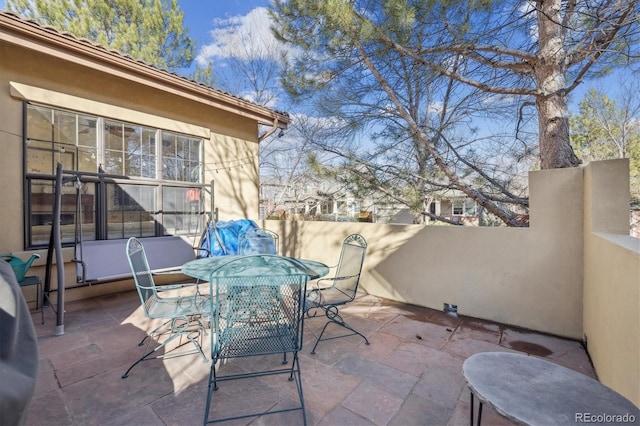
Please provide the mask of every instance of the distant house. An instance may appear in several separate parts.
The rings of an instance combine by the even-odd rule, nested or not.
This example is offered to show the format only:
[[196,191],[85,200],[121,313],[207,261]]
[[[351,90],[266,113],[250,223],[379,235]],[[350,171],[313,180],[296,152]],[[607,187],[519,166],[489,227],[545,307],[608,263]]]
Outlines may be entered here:
[[[343,186],[330,179],[305,176],[285,185],[268,179],[263,180],[260,185],[260,210],[261,218],[279,218],[294,217],[311,220],[358,221],[384,223],[409,224],[416,223],[416,215],[407,208],[396,204],[382,203],[374,197],[358,198]],[[429,202],[429,212],[442,217],[453,223],[472,226],[479,226],[479,216],[476,202],[461,191],[447,190]],[[423,223],[436,222],[425,215]]]
[[[429,206],[429,212],[442,217],[452,222],[464,225],[479,226],[479,214],[476,201],[469,197],[461,191],[457,190],[446,190],[433,200]],[[426,223],[432,222],[434,220],[425,216]]]
[[0,12],[0,142],[3,150],[0,159],[2,236],[0,240],[0,253],[15,253],[46,248],[51,229],[54,173],[58,163],[75,178],[64,187],[62,197],[62,234],[65,244],[71,245],[76,237],[75,224],[81,224],[83,239],[101,240],[170,235],[199,236],[205,218],[203,212],[211,207],[210,183],[215,181],[215,205],[222,220],[243,216],[258,219],[258,144],[265,133],[286,128],[290,121],[288,115],[252,103],[227,93],[213,89],[73,36],[19,17],[10,12]]

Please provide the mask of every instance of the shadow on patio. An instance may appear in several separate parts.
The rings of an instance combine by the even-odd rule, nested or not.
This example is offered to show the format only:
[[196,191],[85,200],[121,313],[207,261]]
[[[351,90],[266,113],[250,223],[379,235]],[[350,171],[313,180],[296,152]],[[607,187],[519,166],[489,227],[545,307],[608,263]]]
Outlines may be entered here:
[[[308,425],[467,425],[469,421],[469,392],[462,376],[462,364],[466,358],[478,352],[493,351],[519,352],[541,357],[594,377],[595,373],[581,343],[471,318],[453,316],[435,310],[393,302],[364,294],[342,310],[347,320],[369,338],[371,345],[367,346],[360,337],[354,336],[320,343],[314,356],[309,353],[312,346],[311,333],[306,332],[304,348],[300,356]],[[121,375],[142,352],[137,343],[152,326],[142,313],[137,295],[134,291],[67,303],[66,308],[66,334],[53,337],[55,317],[51,310],[46,311],[46,324],[41,326],[39,313],[34,315],[40,350],[40,369],[36,390],[28,411],[26,425],[195,425],[203,422],[209,364],[196,355],[144,362],[134,368],[129,378],[122,380]],[[269,407],[287,405],[295,396],[286,378],[266,378],[223,383],[216,395],[218,403],[226,410],[247,405]],[[303,424],[299,411],[236,421],[232,424]],[[484,424],[512,424],[487,407],[483,415]],[[310,319],[304,325],[317,330],[323,323],[321,319]],[[205,340],[205,351],[209,349],[208,336]],[[329,331],[340,333],[339,329],[330,327]]]

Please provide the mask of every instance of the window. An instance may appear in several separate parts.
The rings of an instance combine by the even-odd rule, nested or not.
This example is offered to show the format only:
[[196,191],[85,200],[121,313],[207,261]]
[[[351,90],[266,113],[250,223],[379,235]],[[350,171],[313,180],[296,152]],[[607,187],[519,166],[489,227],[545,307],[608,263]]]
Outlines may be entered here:
[[163,132],[162,139],[162,175],[163,179],[190,182],[201,182],[200,171],[200,148],[202,140],[188,137],[169,132]]
[[56,164],[61,162],[64,170],[78,172],[77,179],[64,185],[62,196],[61,227],[64,244],[72,244],[76,237],[76,224],[81,229],[83,240],[174,235],[196,235],[201,227],[202,156],[203,139],[151,127],[40,105],[25,103],[26,134],[25,139],[25,193],[27,202],[26,225],[26,239],[28,248],[44,247],[48,244],[53,218],[53,200]]
[[474,216],[476,213],[476,204],[474,200],[470,199],[456,199],[452,201],[453,215],[462,216]]

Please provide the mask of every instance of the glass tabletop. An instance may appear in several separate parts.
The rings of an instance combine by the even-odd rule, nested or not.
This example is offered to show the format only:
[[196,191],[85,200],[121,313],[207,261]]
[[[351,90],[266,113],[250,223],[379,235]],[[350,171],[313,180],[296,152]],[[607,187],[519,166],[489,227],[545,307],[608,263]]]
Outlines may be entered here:
[[[246,267],[239,273],[245,273],[248,275],[265,275],[282,273],[282,270],[275,267],[275,264],[271,264],[264,262],[262,257],[232,255],[228,256],[217,256],[198,259],[185,263],[181,269],[184,274],[207,282],[215,272],[223,266],[232,261],[238,260],[243,258],[247,260]],[[272,256],[273,259],[282,258],[291,259],[302,265],[310,280],[317,279],[323,277],[329,273],[329,267],[321,262],[307,259],[292,258],[288,258],[280,256]]]

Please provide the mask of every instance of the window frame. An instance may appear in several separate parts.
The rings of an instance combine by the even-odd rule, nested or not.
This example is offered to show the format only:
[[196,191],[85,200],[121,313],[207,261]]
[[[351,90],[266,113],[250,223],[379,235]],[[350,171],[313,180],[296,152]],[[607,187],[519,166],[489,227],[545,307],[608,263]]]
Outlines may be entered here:
[[[477,204],[474,199],[466,198],[456,198],[451,201],[451,210],[453,216],[472,217],[477,214]],[[456,207],[460,209],[461,213],[456,213]]]
[[[93,192],[93,203],[86,202],[92,206],[93,224],[88,238],[83,234],[84,239],[116,239],[109,232],[108,189],[110,185],[132,185],[140,187],[152,188],[155,199],[153,209],[127,210],[133,212],[147,212],[153,222],[153,236],[176,235],[198,236],[204,225],[204,153],[205,140],[202,136],[177,133],[173,130],[166,130],[139,123],[133,123],[98,115],[57,106],[23,100],[23,142],[24,242],[25,249],[35,249],[47,247],[47,242],[42,238],[37,240],[34,233],[35,215],[47,215],[43,212],[34,213],[34,185],[34,181],[55,183],[55,168],[56,158],[55,123],[56,111],[61,117],[75,116],[75,135],[68,136],[75,141],[64,144],[63,153],[69,152],[76,154],[87,146],[79,142],[79,123],[87,117],[95,118],[96,156],[96,170],[92,172],[80,170],[78,155],[72,156],[73,169],[69,174],[77,177],[80,185],[95,185]],[[152,129],[154,133],[155,141],[161,140],[163,131],[179,136],[198,144],[197,160],[192,152],[190,160],[196,167],[198,175],[188,174],[189,178],[198,182],[162,179],[162,144],[155,143],[155,177],[99,174],[98,164],[104,164],[106,152],[105,128],[106,122],[118,123],[140,129],[141,138]],[[54,171],[33,169],[32,156],[35,148],[29,144],[36,139],[30,139],[29,112],[32,107],[51,111],[50,124],[52,128],[50,141],[42,140],[42,145],[51,144],[51,149],[44,148],[41,158],[46,163],[51,162]],[[192,193],[191,201],[177,202],[176,210],[169,213],[164,211],[162,193],[167,187],[178,188],[187,192],[197,190],[197,197]],[[197,229],[190,225],[188,232],[176,227],[169,230],[165,227],[168,214],[178,216],[197,213]],[[127,238],[131,236],[152,236],[145,232],[131,233],[125,229],[119,238]],[[123,131],[123,151],[126,157],[127,141]],[[135,224],[124,219],[123,213],[122,224],[124,228]],[[62,246],[72,246],[76,243],[67,238]],[[81,211],[82,218],[86,217],[86,206],[82,202]],[[73,218],[73,225],[76,225],[77,208],[73,214],[69,213]],[[123,173],[131,172],[123,162],[122,167]],[[69,194],[67,187],[62,194]],[[197,207],[192,201],[197,198]],[[141,150],[139,145],[133,152]],[[41,216],[40,221],[47,220]],[[124,212],[127,206],[122,206]],[[70,124],[67,129],[74,127]],[[81,223],[86,226],[84,219]],[[169,127],[176,127],[173,123]]]

